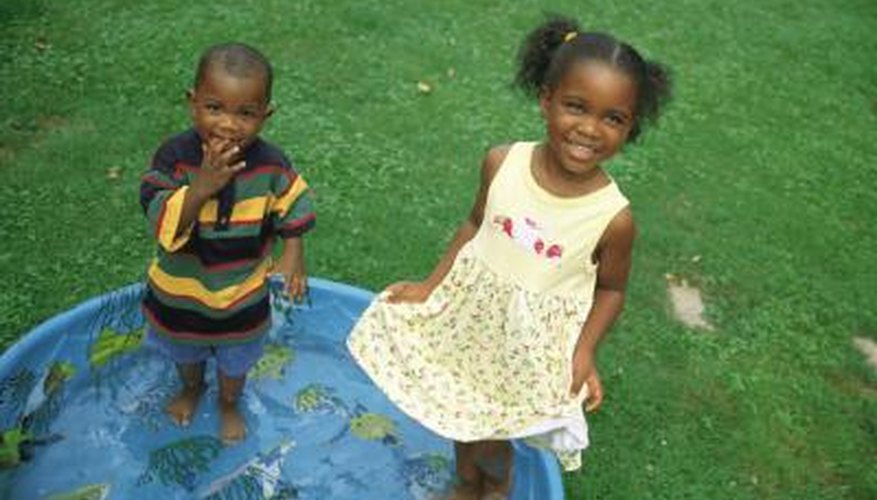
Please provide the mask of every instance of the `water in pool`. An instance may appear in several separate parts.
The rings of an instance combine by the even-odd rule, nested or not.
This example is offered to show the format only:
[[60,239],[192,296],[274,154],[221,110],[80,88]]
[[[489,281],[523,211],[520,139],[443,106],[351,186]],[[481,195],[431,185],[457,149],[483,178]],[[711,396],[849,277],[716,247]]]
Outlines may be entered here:
[[233,447],[224,447],[217,437],[218,422],[215,379],[208,364],[210,388],[189,428],[173,426],[162,407],[178,386],[173,364],[141,344],[143,330],[134,287],[106,296],[91,319],[70,322],[67,329],[45,339],[0,380],[0,424],[4,430],[0,452],[0,498],[158,499],[187,498],[234,499],[266,498],[327,499],[390,499],[425,498],[444,489],[452,478],[451,444],[423,429],[393,407],[355,365],[344,347],[344,338],[367,301],[340,300],[325,290],[314,288],[311,306],[294,307],[281,299],[274,299],[274,326],[263,358],[251,374],[242,404],[249,428],[247,440]]

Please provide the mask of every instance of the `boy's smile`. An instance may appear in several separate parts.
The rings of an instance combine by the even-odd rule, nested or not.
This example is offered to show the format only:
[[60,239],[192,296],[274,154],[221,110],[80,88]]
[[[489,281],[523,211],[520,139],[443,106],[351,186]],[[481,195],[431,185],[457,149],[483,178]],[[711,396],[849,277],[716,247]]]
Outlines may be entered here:
[[253,142],[273,110],[266,101],[266,84],[264,75],[257,75],[240,77],[232,75],[222,69],[212,68],[207,71],[197,88],[188,92],[189,106],[194,126],[202,140],[206,143],[218,142],[223,147],[239,146],[243,150]]
[[540,103],[547,126],[547,143],[550,159],[548,167],[557,169],[556,174],[576,177],[591,173],[602,161],[611,157],[623,146],[634,123],[634,108],[636,101],[636,86],[628,75],[606,64],[592,62],[574,64],[554,89],[546,89],[540,97]]

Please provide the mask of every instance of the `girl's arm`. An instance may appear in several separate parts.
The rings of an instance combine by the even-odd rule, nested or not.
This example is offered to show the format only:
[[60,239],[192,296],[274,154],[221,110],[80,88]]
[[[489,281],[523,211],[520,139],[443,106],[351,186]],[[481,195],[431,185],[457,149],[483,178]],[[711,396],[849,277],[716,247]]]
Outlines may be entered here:
[[631,211],[626,208],[616,215],[607,228],[597,248],[596,255],[599,265],[594,299],[592,307],[583,327],[577,343],[573,360],[573,380],[571,389],[572,395],[577,395],[586,381],[590,390],[586,409],[591,412],[601,404],[603,395],[602,387],[594,360],[599,343],[623,310],[627,282],[631,265],[632,249],[636,231]]
[[400,282],[389,286],[387,290],[390,294],[387,299],[388,302],[422,302],[426,300],[432,291],[444,278],[450,270],[457,255],[461,248],[474,237],[483,220],[485,206],[490,185],[493,179],[509,150],[509,146],[504,145],[491,148],[482,161],[480,186],[473,206],[468,217],[457,230],[448,248],[430,275],[423,282]]

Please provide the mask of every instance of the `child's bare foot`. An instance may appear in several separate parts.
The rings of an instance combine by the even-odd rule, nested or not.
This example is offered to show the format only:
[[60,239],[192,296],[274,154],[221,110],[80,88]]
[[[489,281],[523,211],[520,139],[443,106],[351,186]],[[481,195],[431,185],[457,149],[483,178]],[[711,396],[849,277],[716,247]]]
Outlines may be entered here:
[[246,425],[243,417],[239,410],[238,405],[245,381],[245,377],[232,378],[219,373],[219,404],[221,425],[220,426],[220,438],[227,445],[233,445],[243,440],[246,434]]
[[166,407],[166,411],[174,422],[178,425],[184,427],[189,425],[196,410],[199,402],[206,389],[206,385],[202,384],[195,387],[184,387],[171,401]]
[[204,381],[204,362],[187,364],[177,364],[176,366],[179,377],[182,384],[182,389],[175,396],[166,407],[166,411],[174,422],[180,426],[188,426],[193,418],[199,402],[206,389],[206,385]]
[[225,404],[220,404],[220,418],[221,422],[220,437],[223,442],[227,445],[233,445],[243,440],[246,435],[246,426],[245,421],[236,404],[229,405]]

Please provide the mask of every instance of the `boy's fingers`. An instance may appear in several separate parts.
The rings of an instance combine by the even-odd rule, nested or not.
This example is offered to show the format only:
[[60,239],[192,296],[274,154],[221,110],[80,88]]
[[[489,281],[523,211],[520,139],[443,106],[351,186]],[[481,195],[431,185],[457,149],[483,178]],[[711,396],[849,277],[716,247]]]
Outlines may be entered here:
[[226,146],[220,150],[220,158],[224,164],[230,164],[240,152],[240,147],[236,145],[232,145],[231,147]]
[[307,285],[306,284],[306,279],[296,276],[292,276],[287,285],[287,294],[296,302],[301,302],[305,299]]

